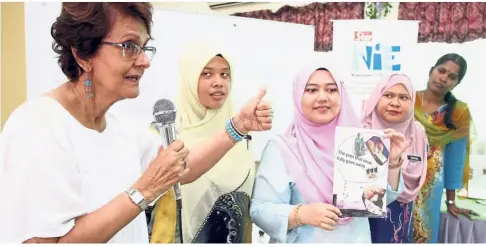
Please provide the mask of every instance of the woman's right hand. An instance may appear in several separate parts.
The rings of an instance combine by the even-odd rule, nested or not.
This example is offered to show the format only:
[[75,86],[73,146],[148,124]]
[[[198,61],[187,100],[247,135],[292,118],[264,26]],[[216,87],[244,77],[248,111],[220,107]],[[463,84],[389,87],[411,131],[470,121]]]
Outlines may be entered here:
[[272,124],[273,112],[272,107],[269,103],[264,101],[263,98],[266,94],[266,89],[261,89],[257,95],[249,101],[247,103],[233,119],[236,128],[240,133],[246,134],[251,131],[264,131],[272,129]]
[[321,203],[313,203],[304,205],[299,209],[298,216],[299,221],[303,224],[321,228],[327,230],[334,230],[340,215],[342,215],[339,209],[331,204]]
[[143,195],[146,202],[150,203],[163,193],[168,190],[180,180],[182,176],[186,175],[189,170],[187,167],[187,158],[189,151],[181,140],[176,140],[165,148],[161,147],[158,152],[157,156],[151,163],[145,172],[133,186],[136,189]]

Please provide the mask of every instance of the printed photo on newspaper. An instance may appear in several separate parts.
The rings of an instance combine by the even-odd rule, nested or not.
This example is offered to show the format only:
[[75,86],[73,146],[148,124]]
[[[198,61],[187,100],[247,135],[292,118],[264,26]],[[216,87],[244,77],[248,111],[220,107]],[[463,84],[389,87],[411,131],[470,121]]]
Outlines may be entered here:
[[386,195],[389,151],[390,149],[389,139],[384,139],[384,131],[360,128],[337,127],[335,137],[334,169],[333,204],[341,210],[343,216],[350,217],[362,217],[381,218],[386,217]]

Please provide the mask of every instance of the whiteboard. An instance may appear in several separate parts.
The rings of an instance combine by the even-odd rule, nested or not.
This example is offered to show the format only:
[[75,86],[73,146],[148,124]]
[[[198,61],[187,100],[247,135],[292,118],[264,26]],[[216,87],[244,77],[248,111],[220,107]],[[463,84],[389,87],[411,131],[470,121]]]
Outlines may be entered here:
[[[152,111],[153,104],[159,99],[163,98],[174,100],[177,87],[180,54],[185,44],[197,38],[216,37],[227,46],[231,53],[233,70],[233,98],[237,110],[252,97],[263,86],[267,86],[267,95],[265,99],[273,104],[275,114],[273,130],[265,132],[254,133],[252,147],[255,160],[259,160],[266,141],[275,134],[285,131],[293,118],[292,87],[293,78],[301,67],[314,57],[314,26],[278,22],[222,15],[214,15],[180,12],[155,8],[153,19],[154,25],[152,31],[154,40],[150,43],[158,49],[149,69],[145,73],[140,83],[140,95],[135,99],[118,102],[109,110],[113,113],[127,115],[139,123],[141,127],[146,126],[153,120]],[[57,64],[54,53],[51,48],[52,39],[50,35],[50,27],[60,12],[60,3],[27,2],[25,6],[26,15],[27,69],[27,98],[35,97],[58,86],[66,80]]]

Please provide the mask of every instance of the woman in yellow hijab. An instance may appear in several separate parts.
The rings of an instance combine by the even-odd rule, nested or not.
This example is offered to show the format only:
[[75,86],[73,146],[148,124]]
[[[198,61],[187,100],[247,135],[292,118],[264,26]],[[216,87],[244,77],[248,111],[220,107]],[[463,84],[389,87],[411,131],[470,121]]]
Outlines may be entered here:
[[[184,51],[181,63],[178,98],[176,102],[179,137],[191,151],[188,157],[188,167],[191,171],[182,180],[182,230],[184,243],[244,243],[251,239],[251,223],[249,215],[249,207],[254,179],[255,163],[250,152],[242,141],[249,131],[262,131],[271,129],[272,113],[270,105],[262,101],[265,90],[261,91],[243,107],[239,113],[234,113],[230,96],[232,73],[230,58],[228,54],[222,50],[222,46],[218,46],[211,42],[199,42]],[[175,228],[169,226],[175,225],[176,214],[174,196],[169,193],[157,203],[151,243],[166,243],[174,242]]]

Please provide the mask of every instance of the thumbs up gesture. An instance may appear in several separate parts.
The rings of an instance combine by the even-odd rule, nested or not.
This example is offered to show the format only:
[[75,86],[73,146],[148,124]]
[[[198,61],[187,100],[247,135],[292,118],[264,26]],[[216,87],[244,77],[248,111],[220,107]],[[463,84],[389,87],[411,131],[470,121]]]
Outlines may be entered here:
[[257,95],[248,101],[247,103],[233,119],[236,128],[241,132],[245,134],[251,131],[261,131],[270,130],[272,127],[272,123],[273,111],[271,105],[267,102],[263,101],[263,98],[266,94],[266,88],[264,88],[259,91]]

